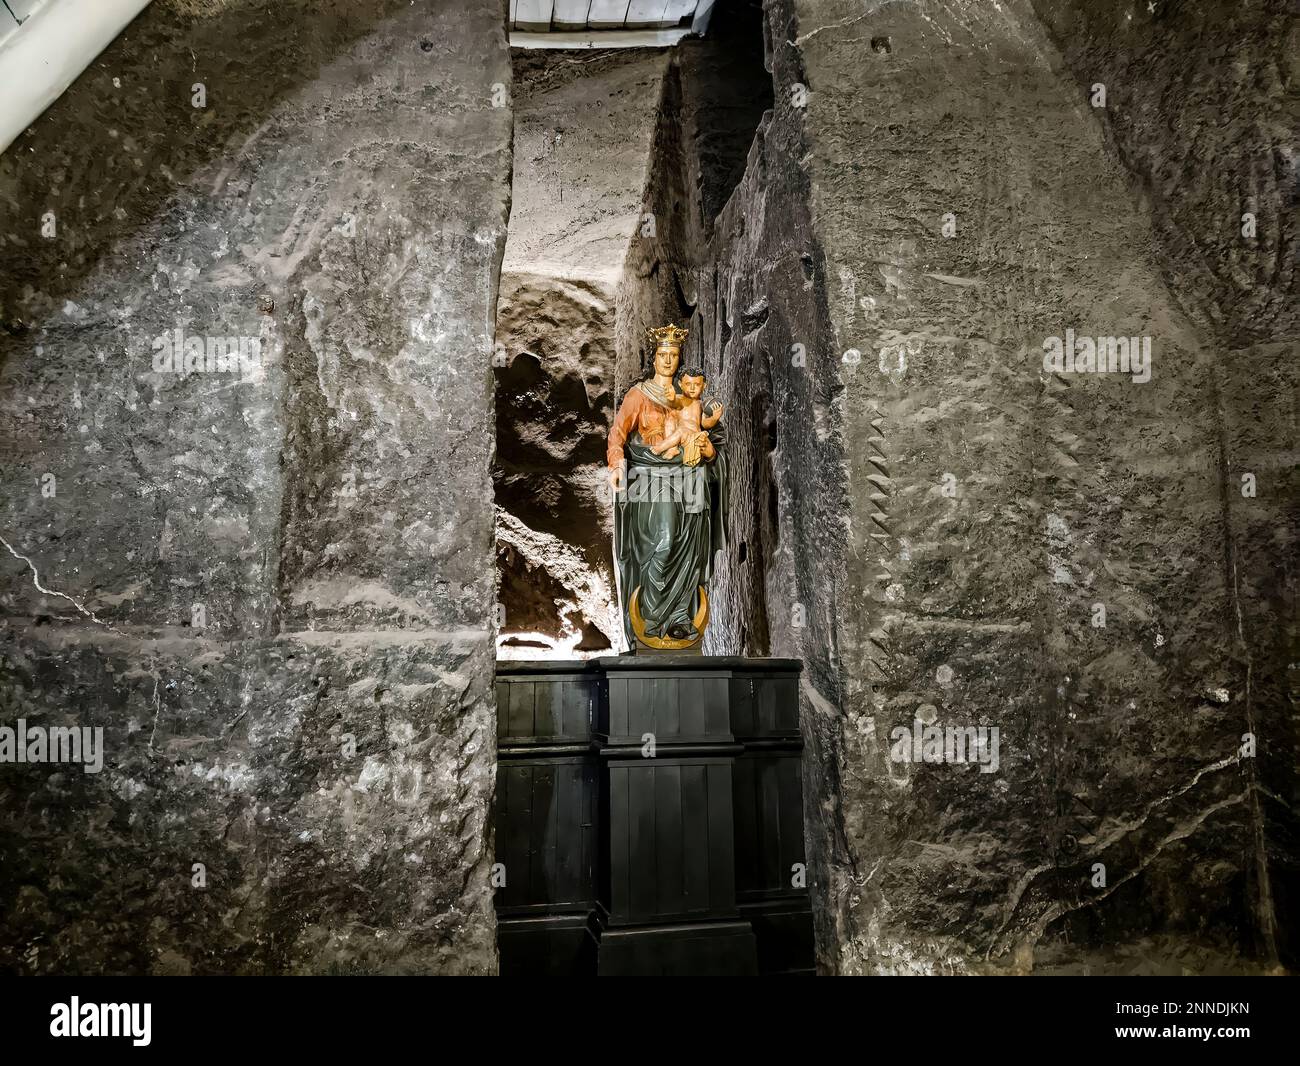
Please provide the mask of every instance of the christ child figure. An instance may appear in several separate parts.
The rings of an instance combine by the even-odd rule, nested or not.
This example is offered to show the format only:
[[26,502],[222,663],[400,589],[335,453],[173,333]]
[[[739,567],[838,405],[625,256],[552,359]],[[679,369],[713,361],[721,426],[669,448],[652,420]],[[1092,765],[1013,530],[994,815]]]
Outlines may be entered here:
[[700,368],[690,367],[682,372],[678,380],[683,394],[675,397],[666,419],[664,437],[651,448],[655,454],[671,460],[681,454],[683,465],[697,466],[702,455],[707,458],[713,454],[713,448],[707,431],[717,425],[723,415],[723,405],[712,401],[706,413],[701,397],[706,384],[703,372]]

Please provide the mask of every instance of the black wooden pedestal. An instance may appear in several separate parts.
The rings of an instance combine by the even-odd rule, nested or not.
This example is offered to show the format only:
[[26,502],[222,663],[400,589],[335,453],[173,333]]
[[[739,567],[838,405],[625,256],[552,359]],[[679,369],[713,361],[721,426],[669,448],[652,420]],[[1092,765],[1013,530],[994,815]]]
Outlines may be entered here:
[[710,657],[620,656],[585,662],[503,662],[498,665],[498,780],[496,814],[497,861],[505,867],[505,883],[496,896],[501,973],[508,974],[735,974],[812,972],[812,928],[807,892],[797,872],[803,861],[797,661]]
[[562,976],[594,971],[586,930],[588,917],[596,904],[597,824],[599,765],[592,732],[601,677],[584,662],[500,662],[497,673],[498,761],[495,807],[496,862],[504,867],[505,884],[496,890],[500,974]]

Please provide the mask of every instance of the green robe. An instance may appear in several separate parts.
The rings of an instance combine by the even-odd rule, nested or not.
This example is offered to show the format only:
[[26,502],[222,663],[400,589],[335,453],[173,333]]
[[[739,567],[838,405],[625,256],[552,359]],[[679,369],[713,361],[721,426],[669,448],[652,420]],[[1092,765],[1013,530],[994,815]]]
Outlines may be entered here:
[[725,546],[727,472],[722,426],[709,431],[716,455],[694,467],[684,466],[680,455],[670,461],[654,454],[637,433],[630,436],[623,447],[628,471],[624,489],[616,494],[614,548],[625,634],[630,650],[637,647],[628,608],[632,591],[640,587],[639,607],[647,636],[664,636],[673,624],[691,625],[698,606],[698,589],[711,579],[715,554]]

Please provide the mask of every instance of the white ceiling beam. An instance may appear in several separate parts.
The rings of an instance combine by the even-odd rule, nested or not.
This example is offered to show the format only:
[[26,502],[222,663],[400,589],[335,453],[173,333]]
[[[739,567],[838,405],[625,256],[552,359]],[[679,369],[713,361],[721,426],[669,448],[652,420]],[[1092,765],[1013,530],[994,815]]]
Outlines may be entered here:
[[550,29],[553,9],[554,5],[553,0],[518,0],[512,26],[522,30],[545,32]]
[[608,30],[536,33],[520,31],[512,31],[509,36],[510,46],[519,48],[580,49],[670,47],[675,45],[691,32],[687,27],[655,30]]
[[591,6],[588,17],[588,26],[593,29],[622,29],[625,24],[630,0],[592,0]]
[[7,148],[49,105],[55,101],[107,46],[148,4],[150,0],[49,0],[34,9],[21,26],[0,43],[0,152]]
[[555,0],[551,26],[555,29],[585,29],[588,24],[588,16],[591,5],[591,0]]
[[671,25],[679,25],[682,19],[693,15],[700,4],[700,0],[667,0],[663,15],[665,22]]
[[666,6],[666,0],[631,0],[627,13],[625,26],[630,29],[637,28],[657,28],[665,26],[664,13]]

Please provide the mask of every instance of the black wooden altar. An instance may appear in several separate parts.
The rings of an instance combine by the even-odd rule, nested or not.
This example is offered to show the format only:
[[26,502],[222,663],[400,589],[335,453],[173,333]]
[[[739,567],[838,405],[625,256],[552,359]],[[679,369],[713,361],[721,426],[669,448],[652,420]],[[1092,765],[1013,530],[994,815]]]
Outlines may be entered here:
[[496,893],[501,974],[506,975],[812,973],[812,915],[804,879],[795,872],[804,863],[797,660],[657,655],[612,657],[587,661],[498,663],[498,773],[496,799],[496,861],[504,865],[505,883]]

